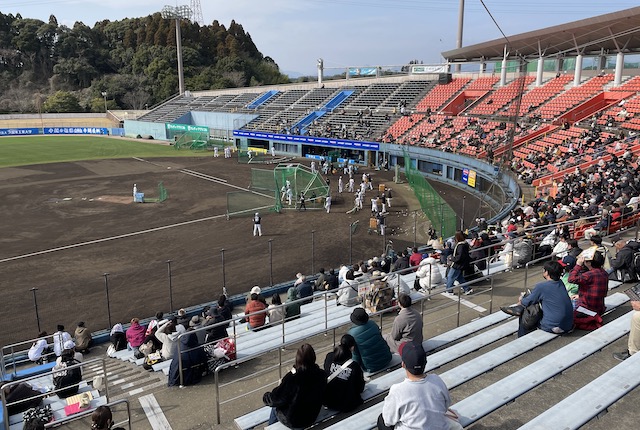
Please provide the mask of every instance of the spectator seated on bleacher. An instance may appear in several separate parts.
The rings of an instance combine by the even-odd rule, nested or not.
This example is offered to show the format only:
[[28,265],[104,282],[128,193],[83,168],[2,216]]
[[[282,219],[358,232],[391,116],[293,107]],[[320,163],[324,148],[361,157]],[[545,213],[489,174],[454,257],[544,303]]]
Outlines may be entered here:
[[143,343],[146,337],[146,328],[140,324],[138,318],[132,318],[130,327],[126,330],[127,347],[129,350],[133,350],[135,358],[141,358],[142,354],[140,353],[139,348]]
[[392,307],[394,304],[394,289],[387,285],[387,279],[386,275],[378,270],[372,272],[372,278],[373,280],[367,288],[364,298],[365,305],[369,312],[379,312]]
[[263,402],[268,406],[272,407],[271,415],[269,419],[269,425],[279,422],[290,428],[304,428],[314,423],[323,404],[327,382],[327,375],[316,363],[316,355],[312,346],[306,343],[297,350],[293,369],[284,376],[279,386],[263,395]]
[[[205,331],[205,343],[208,343],[220,340],[228,336],[225,325],[221,324],[221,325],[212,327],[206,330]],[[206,315],[205,322],[203,323],[203,327],[212,326],[225,320],[221,314],[221,307],[213,307],[206,311]]]
[[282,304],[279,294],[274,293],[271,299],[271,303],[268,307],[268,314],[269,324],[275,324],[281,322],[285,319],[285,315],[286,311]]
[[38,336],[39,339],[34,342],[30,348],[28,352],[28,356],[30,360],[38,364],[42,364],[44,362],[48,362],[49,359],[48,354],[52,354],[53,350],[49,347],[46,339],[47,335],[47,331],[41,331]]
[[298,299],[296,287],[290,287],[287,292],[287,298],[285,307],[285,311],[286,319],[288,320],[299,317],[301,312],[300,308],[301,306],[300,302],[297,302]]
[[113,421],[112,413],[109,407],[105,405],[97,407],[94,411],[91,416],[91,422],[92,420],[91,429],[94,430],[125,430],[121,427],[113,427],[114,422]]
[[[8,414],[12,415],[20,413],[32,408],[35,408],[41,405],[42,400],[41,393],[33,388],[31,385],[26,382],[21,382],[15,385],[7,386],[3,387]],[[3,418],[8,421],[8,416]],[[25,400],[33,397],[35,396],[35,398],[28,400]],[[22,400],[26,401],[18,402]]]
[[424,370],[427,362],[427,358],[421,344],[407,342],[400,345],[400,354],[402,358],[402,366],[405,370],[406,378],[402,382],[392,385],[383,404],[382,413],[378,419],[378,430],[390,430],[396,428],[419,429],[462,429],[461,425],[454,419],[448,417],[451,400],[448,390],[443,380],[435,374],[425,374]]
[[630,281],[634,282],[638,280],[638,276],[634,262],[634,255],[640,248],[640,243],[635,241],[629,241],[619,240],[613,245],[616,249],[616,256],[611,261],[611,265],[607,272],[609,275],[609,279],[616,280],[623,282]]
[[[203,375],[207,370],[207,356],[202,346],[200,346],[195,333],[191,333],[185,335],[178,340],[180,346],[183,377],[183,386],[193,385],[201,381]],[[179,359],[175,356],[169,367],[168,383],[168,387],[180,385]]]
[[165,360],[173,358],[176,352],[176,346],[179,335],[186,332],[186,330],[182,324],[176,324],[175,320],[162,320],[159,324],[154,336],[162,345],[160,350],[162,358]]
[[409,258],[409,266],[414,267],[414,271],[417,271],[418,266],[420,263],[422,259],[422,254],[418,251],[417,247],[412,247],[412,252]]
[[49,404],[44,407],[36,407],[29,409],[23,413],[23,430],[45,430],[45,425],[54,420],[53,412]]
[[400,294],[398,298],[398,303],[400,307],[400,311],[394,320],[391,332],[383,336],[392,353],[398,352],[399,347],[402,343],[411,342],[422,344],[423,338],[423,322],[422,317],[419,312],[412,308],[412,300],[410,296],[406,294]]
[[313,294],[314,290],[313,283],[309,280],[307,280],[306,276],[303,275],[299,278],[300,282],[296,287],[299,299],[308,299],[301,304],[305,304],[313,302]]
[[76,350],[82,353],[88,353],[90,348],[93,343],[91,332],[85,325],[82,321],[78,323],[74,333],[74,337],[76,346]]
[[602,326],[602,320],[601,316],[606,310],[604,300],[608,293],[608,274],[602,267],[604,263],[604,256],[598,251],[591,249],[583,252],[577,260],[576,265],[571,272],[568,281],[578,285],[578,298],[577,307],[575,311],[574,320],[576,327],[583,330],[593,330]]
[[258,287],[253,287],[249,302],[246,304],[244,312],[246,316],[247,330],[255,330],[260,328],[264,326],[266,321],[266,310],[267,306],[264,302],[259,299],[259,295],[255,292]]
[[326,276],[325,274],[325,281],[324,286],[326,290],[331,291],[336,290],[339,286],[338,277],[335,272],[335,269],[331,268]]
[[533,253],[534,247],[533,242],[530,236],[527,234],[522,236],[518,236],[513,243],[513,258],[516,269],[524,266],[533,259]]
[[578,285],[568,281],[568,278],[572,269],[574,268],[577,261],[577,258],[570,254],[566,254],[563,258],[558,260],[558,262],[563,268],[563,272],[561,276],[561,279],[564,284],[567,291],[568,296],[572,301],[572,305],[575,305],[577,303],[578,293]]
[[178,310],[176,325],[181,325],[186,329],[190,328],[189,327],[190,318],[187,314],[186,310],[182,308]]
[[117,351],[123,350],[127,348],[127,342],[125,333],[123,327],[121,323],[116,323],[113,327],[110,332],[110,340],[116,352]]
[[355,340],[350,334],[345,334],[333,351],[328,353],[325,359],[324,365],[324,369],[328,378],[323,404],[330,409],[344,412],[348,412],[353,410],[363,403],[361,395],[365,386],[365,381],[363,371],[359,364],[352,360],[352,352],[356,346]]
[[357,306],[360,302],[360,298],[358,294],[358,286],[359,282],[355,280],[355,276],[352,269],[346,272],[345,276],[345,280],[341,283],[340,288],[337,293],[337,305],[348,306]]
[[159,350],[162,348],[162,344],[155,335],[156,331],[157,331],[158,325],[163,319],[164,312],[158,311],[155,315],[149,322],[146,329],[145,334],[145,340],[143,343],[150,341],[153,343],[154,350]]
[[80,383],[82,379],[82,368],[78,367],[70,369],[68,368],[82,362],[82,354],[75,351],[75,344],[71,341],[67,341],[64,346],[64,349],[61,356],[57,358],[56,363],[52,370],[54,386],[57,391],[57,395],[62,398],[69,397],[78,393]]
[[628,358],[632,355],[636,353],[640,350],[640,301],[633,300],[630,302],[632,307],[635,311],[632,317],[631,321],[628,344],[628,350],[622,352],[613,354],[614,358],[618,360],[622,361]]
[[416,272],[416,279],[418,283],[416,288],[426,292],[443,283],[442,275],[438,266],[438,261],[432,257],[427,257],[421,261]]
[[407,255],[407,251],[405,250],[400,251],[400,252],[396,261],[393,265],[393,271],[400,271],[408,268],[409,266],[409,258]]
[[57,325],[57,331],[52,335],[53,341],[53,349],[56,356],[58,357],[61,355],[64,348],[64,343],[72,339],[69,333],[65,331],[64,325]]
[[[568,295],[564,284],[560,279],[563,269],[559,263],[555,260],[545,262],[543,266],[543,276],[545,281],[538,283],[528,296],[521,296],[517,305],[509,307],[502,307],[501,310],[508,314],[520,317],[518,333],[519,337],[523,336],[538,328],[545,331],[559,334],[571,331],[573,326],[573,309],[571,301]],[[522,315],[525,308],[525,307],[535,304],[540,304],[542,311],[542,317],[536,327],[528,328],[523,325]]]
[[381,370],[387,367],[393,357],[390,350],[381,333],[379,328],[375,322],[371,321],[365,309],[358,307],[353,310],[350,317],[353,325],[348,332],[356,340],[356,347],[353,353],[353,359],[367,372],[373,373]]

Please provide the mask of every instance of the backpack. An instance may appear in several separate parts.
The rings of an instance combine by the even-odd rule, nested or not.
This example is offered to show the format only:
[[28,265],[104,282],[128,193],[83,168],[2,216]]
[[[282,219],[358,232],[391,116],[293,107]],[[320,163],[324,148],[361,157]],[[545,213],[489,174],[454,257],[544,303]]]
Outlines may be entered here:
[[69,359],[63,359],[60,364],[56,364],[53,369],[53,381],[56,390],[61,390],[57,392],[59,397],[68,397],[78,393],[78,385],[82,379],[81,367],[77,367],[71,369],[67,368],[80,363],[73,358]]

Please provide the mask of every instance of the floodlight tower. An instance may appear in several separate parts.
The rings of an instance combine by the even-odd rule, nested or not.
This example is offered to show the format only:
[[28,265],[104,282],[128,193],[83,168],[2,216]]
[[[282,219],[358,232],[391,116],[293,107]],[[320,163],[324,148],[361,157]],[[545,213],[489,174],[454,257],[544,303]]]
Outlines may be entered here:
[[174,6],[167,5],[162,8],[161,13],[162,18],[167,19],[171,19],[175,21],[176,31],[177,57],[179,85],[179,92],[181,96],[185,91],[184,84],[184,80],[182,54],[181,33],[180,24],[182,20],[190,20],[192,16],[192,10],[188,5]]
[[193,14],[192,20],[194,23],[198,23],[200,26],[204,26],[204,20],[202,11],[201,2],[200,0],[191,0],[191,7]]

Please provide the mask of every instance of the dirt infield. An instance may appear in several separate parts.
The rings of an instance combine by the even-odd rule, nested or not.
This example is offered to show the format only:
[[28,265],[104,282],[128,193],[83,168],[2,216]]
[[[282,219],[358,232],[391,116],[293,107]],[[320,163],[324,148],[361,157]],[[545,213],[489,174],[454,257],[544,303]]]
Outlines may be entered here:
[[[381,254],[384,245],[381,236],[367,232],[370,214],[368,207],[352,216],[344,213],[353,206],[351,195],[346,194],[333,205],[331,214],[320,211],[263,213],[263,237],[253,238],[251,218],[226,219],[226,193],[238,190],[226,185],[185,174],[181,169],[188,169],[228,181],[232,186],[249,187],[251,167],[274,168],[241,164],[232,159],[203,157],[142,160],[133,159],[74,162],[0,169],[0,190],[2,223],[0,227],[0,311],[5,322],[0,338],[2,344],[28,339],[38,335],[32,288],[36,289],[41,328],[51,333],[57,324],[64,324],[70,332],[78,321],[84,321],[93,330],[108,327],[105,276],[107,272],[112,322],[127,321],[133,316],[147,317],[159,310],[169,311],[169,259],[172,274],[173,310],[215,299],[223,291],[222,249],[224,249],[224,276],[229,294],[247,292],[254,285],[269,286],[272,274],[274,283],[292,279],[296,272],[311,273],[321,267],[335,267],[349,260],[349,227],[356,219],[360,223],[353,236],[353,261]],[[374,185],[383,182],[394,189],[394,199],[388,221],[395,249],[413,245],[413,217],[410,211],[417,209],[407,184],[393,184],[391,172],[373,172]],[[169,199],[161,204],[133,204],[132,189],[134,183],[148,197],[153,197],[161,180],[169,192]],[[422,215],[418,220],[418,243],[424,243],[427,222]],[[447,187],[446,191],[454,203],[458,192]],[[336,175],[330,182],[335,195],[337,180]],[[270,239],[273,251],[271,265],[269,255]]]

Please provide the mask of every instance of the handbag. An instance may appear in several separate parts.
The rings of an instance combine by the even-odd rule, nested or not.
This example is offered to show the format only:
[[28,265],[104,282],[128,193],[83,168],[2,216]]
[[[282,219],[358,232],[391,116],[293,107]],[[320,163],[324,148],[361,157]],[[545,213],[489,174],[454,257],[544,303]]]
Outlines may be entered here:
[[521,318],[521,322],[524,329],[529,330],[536,328],[542,317],[542,309],[540,303],[534,303],[524,308]]

